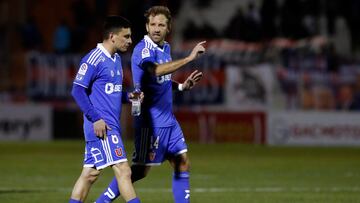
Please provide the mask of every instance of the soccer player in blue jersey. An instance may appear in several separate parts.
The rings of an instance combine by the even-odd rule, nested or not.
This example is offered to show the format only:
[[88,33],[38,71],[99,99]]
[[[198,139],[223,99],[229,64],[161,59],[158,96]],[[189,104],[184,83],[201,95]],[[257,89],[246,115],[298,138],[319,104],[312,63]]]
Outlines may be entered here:
[[125,18],[118,16],[111,16],[106,18],[104,26],[103,42],[98,44],[96,48],[90,51],[81,61],[80,66],[73,84],[72,94],[75,100],[84,114],[84,131],[86,144],[85,149],[85,155],[83,168],[80,176],[76,182],[71,195],[70,203],[77,203],[84,202],[92,184],[97,180],[101,169],[111,166],[115,174],[116,180],[124,199],[129,203],[139,203],[140,201],[137,197],[131,181],[131,170],[128,164],[124,147],[121,136],[120,118],[121,110],[121,101],[125,102],[134,97],[134,94],[128,94],[122,89],[123,73],[120,55],[116,52],[125,52],[132,42],[130,24]]
[[[147,18],[146,27],[148,34],[136,46],[133,52],[132,59],[132,71],[134,84],[139,85],[145,96],[142,106],[142,111],[140,116],[135,118],[135,152],[133,157],[132,174],[132,181],[134,182],[143,178],[147,175],[151,167],[155,165],[160,165],[163,161],[168,160],[173,168],[174,172],[172,182],[173,195],[175,203],[181,203],[190,202],[189,169],[189,158],[187,154],[187,147],[183,133],[172,111],[172,90],[176,89],[181,90],[189,90],[202,78],[202,73],[196,70],[181,84],[171,80],[171,74],[196,58],[205,51],[204,42],[198,43],[193,49],[189,56],[172,62],[170,46],[165,40],[166,35],[169,33],[171,24],[171,13],[167,7],[159,6],[154,6],[145,13],[145,17]],[[116,179],[113,179],[109,186],[99,198],[96,202],[99,203],[111,201],[120,195],[117,184]]]

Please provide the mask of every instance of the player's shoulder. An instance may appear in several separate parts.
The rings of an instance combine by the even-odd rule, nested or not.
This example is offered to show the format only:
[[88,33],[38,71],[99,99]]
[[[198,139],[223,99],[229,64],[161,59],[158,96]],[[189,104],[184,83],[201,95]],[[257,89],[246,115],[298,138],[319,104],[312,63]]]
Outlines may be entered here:
[[171,49],[170,43],[169,43],[165,41],[164,46],[164,50],[166,50],[170,51]]
[[98,47],[93,49],[84,56],[81,61],[81,65],[85,64],[90,67],[95,67],[101,62],[105,61],[105,57],[103,51]]
[[144,39],[140,41],[134,48],[133,53],[133,57],[139,57],[143,58],[152,56],[151,55],[152,50],[153,52],[153,48],[148,45]]

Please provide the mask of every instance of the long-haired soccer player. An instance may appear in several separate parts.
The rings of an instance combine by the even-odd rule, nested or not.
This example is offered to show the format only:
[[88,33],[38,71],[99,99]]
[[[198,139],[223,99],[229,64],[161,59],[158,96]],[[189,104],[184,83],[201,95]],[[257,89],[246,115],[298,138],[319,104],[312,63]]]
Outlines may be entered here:
[[[146,27],[148,34],[136,46],[133,52],[132,59],[132,71],[134,84],[139,84],[145,96],[142,106],[142,111],[140,116],[135,118],[135,151],[133,159],[132,172],[132,181],[136,181],[145,177],[148,173],[151,166],[160,165],[163,161],[168,160],[171,164],[174,170],[172,186],[174,199],[176,203],[190,202],[189,169],[189,158],[187,154],[187,147],[183,133],[172,111],[172,89],[185,90],[189,90],[202,78],[202,73],[196,70],[186,79],[184,83],[180,84],[171,80],[171,74],[188,63],[192,61],[205,51],[204,42],[198,43],[193,49],[189,56],[180,60],[172,61],[171,55],[170,46],[165,40],[167,34],[169,33],[171,24],[171,13],[167,7],[159,6],[154,6],[145,13],[145,17],[147,18]],[[115,178],[96,202],[99,203],[111,201],[120,195]]]

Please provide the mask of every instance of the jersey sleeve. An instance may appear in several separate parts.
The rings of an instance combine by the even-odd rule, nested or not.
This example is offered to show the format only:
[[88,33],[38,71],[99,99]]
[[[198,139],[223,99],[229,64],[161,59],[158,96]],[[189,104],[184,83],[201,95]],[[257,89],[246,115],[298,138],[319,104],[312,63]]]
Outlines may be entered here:
[[85,88],[88,88],[91,82],[95,76],[96,75],[96,71],[95,66],[92,65],[86,62],[82,62],[77,73],[73,83],[81,86]]
[[146,71],[143,65],[144,63],[149,62],[154,63],[156,62],[155,53],[152,49],[148,48],[143,45],[139,44],[140,45],[136,46],[133,52],[131,60],[131,66],[133,81],[134,86],[137,84],[141,86],[141,81],[145,71]]
[[142,65],[147,62],[156,63],[156,55],[154,50],[144,46],[139,45],[141,46],[137,46],[134,50],[132,58],[132,62],[133,62],[138,66],[142,68],[144,67]]

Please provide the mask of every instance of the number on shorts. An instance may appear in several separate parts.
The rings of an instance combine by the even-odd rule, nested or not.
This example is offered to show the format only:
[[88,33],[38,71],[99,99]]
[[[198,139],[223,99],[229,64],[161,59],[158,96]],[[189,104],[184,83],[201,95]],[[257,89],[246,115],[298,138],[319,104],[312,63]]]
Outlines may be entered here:
[[117,138],[117,135],[113,135],[110,137],[112,137],[112,141],[115,145],[116,144],[119,142],[118,136]]
[[159,136],[157,136],[155,142],[154,141],[153,146],[156,148],[154,149],[158,149],[159,145]]

